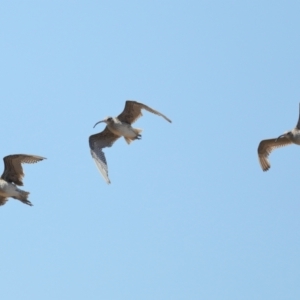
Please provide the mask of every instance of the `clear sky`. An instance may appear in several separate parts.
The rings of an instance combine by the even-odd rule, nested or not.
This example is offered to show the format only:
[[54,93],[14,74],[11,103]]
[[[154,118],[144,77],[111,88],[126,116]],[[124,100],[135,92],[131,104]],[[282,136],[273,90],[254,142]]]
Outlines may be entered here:
[[[3,1],[0,10],[0,87],[2,136],[1,157],[11,154],[24,153],[45,156],[47,160],[31,165],[25,165],[24,189],[31,192],[29,199],[35,206],[30,207],[12,199],[0,209],[1,235],[1,256],[0,277],[1,299],[10,300],[87,299],[91,300],[148,299],[262,300],[300,299],[300,238],[300,199],[299,192],[300,148],[294,145],[274,151],[270,157],[272,168],[263,173],[258,163],[257,146],[262,139],[277,137],[297,124],[300,98],[300,83],[299,1],[88,1]],[[107,116],[116,116],[123,110],[126,99],[138,100],[165,114],[173,123],[147,112],[133,125],[143,129],[143,138],[128,146],[123,138],[105,150],[111,183],[107,185],[96,168],[88,147],[88,136],[104,129],[104,123],[92,128],[96,122]]]

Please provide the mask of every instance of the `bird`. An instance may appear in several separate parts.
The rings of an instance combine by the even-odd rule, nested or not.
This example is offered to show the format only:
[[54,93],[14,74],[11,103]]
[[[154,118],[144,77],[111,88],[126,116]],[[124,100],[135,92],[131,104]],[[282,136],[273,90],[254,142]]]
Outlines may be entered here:
[[270,163],[268,159],[269,154],[275,149],[281,147],[286,146],[292,144],[300,145],[300,102],[299,105],[299,113],[298,122],[295,128],[289,131],[287,131],[278,137],[277,138],[262,140],[259,145],[258,148],[258,155],[260,164],[263,171],[266,171],[270,169]]
[[96,123],[94,127],[101,122],[106,123],[107,126],[105,128],[102,132],[89,136],[89,143],[91,154],[95,162],[98,169],[106,182],[109,184],[111,183],[108,174],[108,168],[106,159],[104,153],[102,149],[106,147],[111,147],[115,141],[119,138],[123,136],[128,145],[134,140],[138,140],[142,138],[141,134],[142,130],[137,128],[134,128],[130,125],[135,122],[138,118],[142,116],[142,109],[146,110],[152,113],[162,117],[166,120],[171,123],[172,121],[164,115],[157,111],[144,104],[137,102],[138,101],[126,100],[125,107],[121,114],[116,117],[108,117]]
[[8,155],[3,158],[4,162],[4,171],[0,178],[0,206],[4,205],[8,200],[9,197],[19,200],[23,203],[28,205],[33,207],[33,205],[28,199],[29,192],[23,191],[16,186],[23,186],[23,179],[24,175],[22,165],[22,163],[35,163],[39,161],[46,159],[40,156],[35,155],[21,154],[14,154],[12,155]]

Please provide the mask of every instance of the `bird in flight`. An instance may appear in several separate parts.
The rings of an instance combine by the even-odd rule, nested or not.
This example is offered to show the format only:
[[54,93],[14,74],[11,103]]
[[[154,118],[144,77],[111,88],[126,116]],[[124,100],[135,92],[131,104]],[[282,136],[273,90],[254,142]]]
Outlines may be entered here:
[[299,113],[298,122],[295,128],[289,131],[288,131],[281,135],[277,138],[262,140],[259,145],[258,150],[258,155],[260,164],[263,171],[266,171],[270,169],[270,163],[268,159],[269,154],[275,149],[281,147],[286,146],[292,144],[300,145],[300,102],[299,105]]
[[95,162],[97,167],[107,183],[109,184],[110,180],[108,176],[108,171],[107,162],[104,153],[102,149],[106,147],[111,147],[115,141],[119,138],[123,136],[126,142],[129,144],[136,139],[141,139],[141,129],[134,128],[130,125],[135,122],[138,118],[142,116],[141,110],[144,109],[154,114],[158,115],[162,117],[171,123],[171,120],[166,117],[166,116],[144,104],[135,101],[131,101],[127,100],[125,104],[125,107],[123,111],[119,116],[115,117],[106,117],[105,119],[98,122],[93,127],[102,122],[107,125],[103,131],[97,134],[91,135],[89,138],[89,143],[92,156]]
[[23,186],[23,182],[22,182],[24,175],[22,165],[22,163],[35,163],[46,158],[34,155],[18,154],[13,154],[15,155],[10,155],[3,158],[4,162],[4,171],[0,179],[0,205],[4,205],[7,202],[9,197],[19,200],[23,203],[32,206],[32,203],[28,199],[29,192],[24,191],[18,188],[16,185]]

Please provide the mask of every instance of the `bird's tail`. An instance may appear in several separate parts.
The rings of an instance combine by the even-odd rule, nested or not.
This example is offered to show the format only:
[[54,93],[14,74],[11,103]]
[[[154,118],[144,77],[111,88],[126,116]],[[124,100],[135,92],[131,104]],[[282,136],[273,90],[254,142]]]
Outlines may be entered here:
[[31,193],[18,189],[16,189],[16,192],[19,194],[17,195],[13,198],[20,200],[22,203],[32,206],[32,204],[28,199],[28,195]]
[[133,128],[133,130],[137,135],[141,135],[140,134],[142,131],[142,129],[137,128]]
[[137,135],[133,138],[125,137],[124,135],[124,138],[129,145],[133,140],[138,139],[142,138],[141,137],[141,134],[140,134],[142,131],[142,129],[136,128],[132,128],[132,129],[136,134]]
[[125,137],[124,138],[128,145],[129,144],[132,142],[132,139]]

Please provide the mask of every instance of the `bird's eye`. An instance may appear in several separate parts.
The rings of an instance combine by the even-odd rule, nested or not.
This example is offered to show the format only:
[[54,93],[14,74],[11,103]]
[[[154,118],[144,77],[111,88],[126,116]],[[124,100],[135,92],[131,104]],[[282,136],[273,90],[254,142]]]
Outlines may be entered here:
[[106,120],[111,121],[112,119],[112,117],[110,117]]

